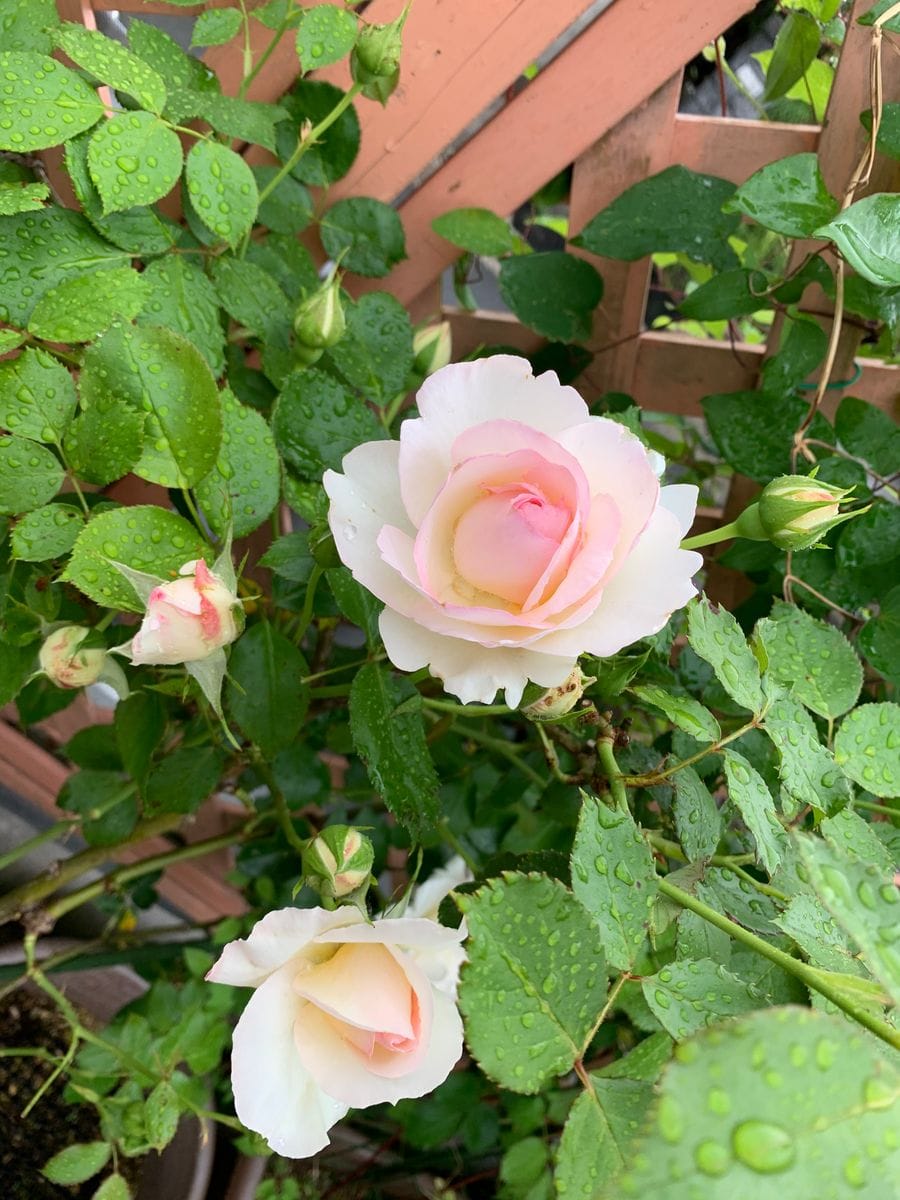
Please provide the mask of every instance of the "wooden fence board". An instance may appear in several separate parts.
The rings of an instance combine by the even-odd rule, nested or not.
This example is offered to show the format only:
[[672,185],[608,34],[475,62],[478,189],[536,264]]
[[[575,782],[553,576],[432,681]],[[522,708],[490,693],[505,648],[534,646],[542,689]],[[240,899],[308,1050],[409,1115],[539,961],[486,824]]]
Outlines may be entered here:
[[678,114],[675,119],[671,161],[682,164],[697,172],[715,175],[740,185],[755,172],[776,159],[799,153],[816,151],[821,128],[816,125],[783,124],[758,120]]

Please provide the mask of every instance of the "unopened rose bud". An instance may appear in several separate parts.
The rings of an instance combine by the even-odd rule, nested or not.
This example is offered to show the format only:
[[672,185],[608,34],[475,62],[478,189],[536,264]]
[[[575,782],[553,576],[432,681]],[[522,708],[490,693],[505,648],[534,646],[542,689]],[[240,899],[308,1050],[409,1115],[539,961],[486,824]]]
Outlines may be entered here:
[[765,487],[757,503],[758,520],[766,537],[780,549],[798,551],[815,546],[830,529],[866,510],[860,509],[850,512],[841,512],[840,505],[853,489],[845,489],[807,476],[782,476]]
[[586,687],[596,682],[596,678],[583,675],[580,667],[576,666],[564,683],[556,687],[546,690],[542,696],[521,710],[524,716],[533,721],[550,721],[558,719],[570,713],[581,698]]
[[412,368],[416,374],[423,379],[449,364],[452,354],[452,336],[449,322],[443,322],[417,330],[413,338],[414,363]]
[[[409,4],[393,22],[381,25],[373,24],[364,25],[359,33],[355,48],[355,66],[361,74],[354,76],[358,82],[367,83],[376,78],[391,78],[399,68],[402,48],[402,31],[409,13]],[[362,73],[368,77],[362,79]]]
[[39,664],[45,675],[58,687],[66,689],[77,689],[97,682],[104,670],[107,658],[106,649],[99,647],[79,649],[91,631],[87,626],[68,625],[52,632],[42,644],[39,654]]
[[314,292],[298,305],[294,318],[294,329],[298,343],[303,347],[319,352],[337,343],[343,337],[346,327],[346,320],[340,296],[340,280],[335,272]]
[[335,825],[326,828],[310,842],[302,858],[303,871],[308,880],[324,897],[338,899],[347,896],[363,887],[369,879],[374,859],[374,850],[369,839],[354,828],[343,825]]
[[236,596],[220,576],[212,572],[201,558],[184,564],[179,572],[179,578],[156,587],[150,592],[145,616],[127,651],[134,664],[171,665],[201,661],[235,640],[240,630],[239,619],[242,615]]

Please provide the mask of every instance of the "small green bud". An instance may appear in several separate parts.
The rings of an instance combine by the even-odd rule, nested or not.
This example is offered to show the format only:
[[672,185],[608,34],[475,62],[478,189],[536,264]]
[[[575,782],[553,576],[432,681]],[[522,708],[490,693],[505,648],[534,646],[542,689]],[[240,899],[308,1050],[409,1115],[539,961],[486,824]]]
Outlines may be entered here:
[[585,688],[597,681],[594,677],[585,676],[577,664],[564,683],[554,688],[547,689],[540,697],[521,710],[523,715],[531,720],[540,722],[557,720],[571,712],[582,696]]
[[346,321],[340,294],[340,280],[335,272],[313,293],[300,302],[294,315],[294,331],[299,345],[309,349],[321,351],[336,344],[343,337],[346,327]]
[[414,361],[413,368],[414,372],[423,379],[450,364],[452,353],[452,341],[451,328],[448,320],[443,322],[417,330],[413,338]]
[[87,626],[67,625],[57,629],[46,638],[39,651],[39,662],[41,670],[56,686],[65,689],[75,689],[93,684],[99,680],[108,659],[105,648],[81,648],[82,643],[87,640],[92,631]]
[[816,545],[831,528],[867,510],[859,509],[849,512],[841,512],[840,505],[853,489],[843,489],[810,476],[791,475],[775,479],[765,487],[757,503],[759,522],[767,538],[780,549],[796,551],[808,549]]
[[351,62],[354,80],[365,85],[377,79],[391,79],[398,74],[402,47],[402,32],[411,6],[407,5],[399,17],[385,25],[368,24],[363,26],[359,33]]
[[310,842],[302,857],[302,868],[308,882],[326,898],[335,899],[346,897],[364,887],[368,882],[374,860],[374,850],[371,841],[352,826],[334,825],[326,828]]

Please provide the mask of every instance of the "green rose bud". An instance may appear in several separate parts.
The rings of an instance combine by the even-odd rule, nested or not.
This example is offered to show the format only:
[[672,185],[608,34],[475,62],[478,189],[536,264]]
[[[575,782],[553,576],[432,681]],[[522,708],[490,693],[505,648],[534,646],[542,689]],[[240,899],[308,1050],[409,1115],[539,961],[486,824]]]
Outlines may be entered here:
[[362,84],[370,83],[376,79],[391,79],[399,70],[402,47],[402,31],[411,8],[408,4],[399,17],[392,22],[382,25],[371,24],[363,26],[358,36],[353,57],[354,79]]
[[[796,551],[808,549],[816,545],[831,528],[867,510],[859,509],[849,512],[841,512],[840,505],[853,489],[843,489],[810,476],[791,475],[775,479],[765,487],[756,505],[758,522],[765,536],[780,549]],[[740,519],[755,520],[754,516],[744,513]]]
[[448,321],[416,330],[413,339],[414,360],[413,369],[416,374],[423,379],[449,364],[452,354],[451,328]]
[[346,327],[346,321],[340,295],[340,279],[335,271],[315,292],[300,302],[294,315],[294,329],[299,346],[308,350],[321,351],[336,344],[343,337]]
[[369,878],[374,860],[374,851],[370,840],[353,827],[342,825],[334,825],[326,828],[310,842],[302,857],[302,867],[308,883],[319,891],[322,896],[331,899],[343,898],[365,886]]
[[103,672],[107,657],[106,651],[103,647],[81,649],[81,645],[92,631],[87,626],[67,625],[50,634],[42,644],[39,654],[39,663],[42,671],[59,688],[74,689],[96,683]]
[[571,712],[581,698],[586,687],[596,682],[595,678],[584,675],[578,665],[574,669],[564,683],[554,688],[547,689],[542,695],[521,710],[523,715],[533,721],[550,721],[557,720]]

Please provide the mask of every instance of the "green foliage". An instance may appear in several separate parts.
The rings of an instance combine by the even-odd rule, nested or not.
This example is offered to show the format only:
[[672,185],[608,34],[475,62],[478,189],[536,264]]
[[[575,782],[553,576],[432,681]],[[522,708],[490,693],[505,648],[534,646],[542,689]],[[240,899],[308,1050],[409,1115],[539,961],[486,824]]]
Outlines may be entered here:
[[501,295],[520,320],[546,337],[565,342],[586,340],[590,337],[593,312],[603,296],[603,281],[591,264],[562,252],[550,252],[512,257],[502,260],[499,280]]
[[237,35],[242,25],[242,18],[240,10],[236,8],[225,7],[202,12],[196,20],[191,38],[191,46],[213,46],[224,45]]
[[146,301],[144,277],[129,267],[118,267],[67,280],[45,293],[36,306],[28,322],[29,332],[43,339],[56,342],[89,342],[106,330],[118,316],[130,321],[140,312]]
[[70,551],[84,523],[84,518],[81,509],[60,503],[47,505],[29,513],[17,522],[11,537],[12,550],[15,557],[22,560],[39,562],[62,557]]
[[318,479],[325,468],[339,469],[343,456],[358,443],[381,437],[382,430],[373,414],[346,385],[317,368],[292,373],[286,381],[273,414],[272,427],[277,446],[286,463],[303,478]]
[[863,787],[879,796],[892,797],[900,796],[900,771],[898,767],[896,751],[900,745],[900,705],[886,702],[864,705],[847,715],[841,723],[835,741],[835,761],[848,776]]
[[144,439],[145,414],[105,392],[98,392],[84,411],[76,417],[66,432],[63,445],[67,460],[79,477],[87,482],[102,486],[122,477],[135,466],[142,454]]
[[717,806],[707,787],[694,769],[688,766],[678,771],[674,778],[675,794],[674,817],[680,843],[691,861],[710,857],[716,850],[722,835],[722,820]]
[[230,529],[234,537],[243,537],[252,532],[275,508],[280,493],[280,465],[271,430],[262,415],[240,403],[227,388],[220,395],[223,425],[221,449],[216,465],[210,473],[196,485],[196,498],[216,534],[223,538]]
[[507,222],[489,210],[482,208],[459,208],[440,215],[431,222],[433,230],[452,244],[470,253],[485,256],[497,256],[511,253],[514,248],[514,239]]
[[0,435],[0,514],[27,513],[39,508],[53,498],[61,486],[64,476],[63,468],[56,457],[44,447],[23,437],[15,435]]
[[849,786],[830,751],[820,743],[812,717],[795,701],[784,698],[773,701],[766,715],[764,727],[780,754],[779,774],[783,787],[798,804],[808,805],[827,814],[833,813],[845,805],[850,798]]
[[791,237],[810,237],[814,231],[837,215],[838,204],[828,191],[820,170],[817,156],[810,152],[779,159],[756,172],[724,205],[726,211],[743,213],[767,228]]
[[[303,184],[326,187],[346,175],[357,155],[360,143],[360,125],[354,107],[350,104],[322,135],[320,140],[303,155],[291,173]],[[299,129],[306,120],[315,126],[326,118],[344,97],[344,93],[332,84],[322,81],[302,80],[280,101],[291,117],[292,129],[286,121],[278,132],[278,155],[285,160],[296,147]]]
[[770,677],[818,715],[828,718],[838,717],[852,707],[858,699],[863,680],[862,666],[857,655],[844,635],[835,627],[817,619],[791,605],[776,601],[770,618],[760,623],[758,631],[770,661]]
[[87,162],[91,178],[102,202],[102,216],[151,204],[172,190],[180,175],[182,168],[182,149],[178,136],[157,117],[148,112],[130,112],[116,116],[106,121],[92,134],[87,146]]
[[760,713],[764,703],[759,664],[732,614],[723,608],[716,609],[704,598],[690,604],[688,611],[688,639],[692,649],[711,665],[724,689],[740,706],[754,713]]
[[660,710],[673,724],[700,742],[715,742],[722,735],[718,721],[704,706],[689,696],[677,695],[658,685],[651,684],[633,685],[630,690],[639,700]]
[[29,348],[14,360],[0,364],[0,425],[16,435],[42,442],[59,443],[73,416],[76,402],[75,386],[70,374],[60,362],[43,350]]
[[318,4],[303,10],[296,33],[296,50],[304,72],[328,66],[345,57],[352,49],[357,37],[357,20],[354,14],[333,4]]
[[592,1089],[579,1096],[571,1110],[557,1151],[555,1179],[558,1196],[581,1197],[587,1200],[595,1196],[601,1181],[617,1174],[623,1169],[630,1147],[641,1124],[652,1094],[648,1083],[633,1078],[611,1079],[593,1073],[590,1077]]
[[308,705],[308,692],[301,681],[308,672],[307,665],[300,651],[282,634],[265,621],[250,627],[234,648],[229,663],[229,678],[226,696],[229,710],[241,730],[267,758],[291,743],[299,730]]
[[607,990],[603,954],[595,944],[596,934],[591,919],[562,884],[545,876],[507,873],[500,879],[490,881],[472,896],[459,897],[458,902],[469,924],[468,961],[463,970],[459,1002],[466,1021],[467,1044],[485,1073],[513,1092],[533,1093],[552,1076],[568,1071],[582,1052]]
[[[73,72],[50,58],[32,51],[3,50],[0,54],[0,74],[11,87],[4,87],[0,102],[0,149],[22,154],[56,145],[93,126],[103,115],[103,107],[95,91]],[[28,96],[29,103],[22,105],[22,96]],[[41,92],[31,91],[40,86]]]
[[323,214],[320,223],[320,232],[324,248],[330,257],[339,262],[349,271],[368,277],[382,277],[388,274],[393,266],[407,257],[404,231],[399,217],[393,208],[375,199],[351,198],[338,201]]
[[250,168],[239,155],[225,146],[213,141],[199,141],[193,145],[187,156],[185,168],[187,191],[194,209],[206,227],[233,248],[249,230],[257,214],[259,199],[255,177]]
[[754,839],[757,847],[757,858],[769,874],[773,874],[785,855],[787,848],[787,836],[777,817],[774,802],[764,780],[755,769],[741,754],[729,749],[724,752],[725,772],[729,790],[729,797]]
[[643,979],[641,985],[643,994],[651,1010],[665,1030],[677,1039],[683,1039],[710,1025],[717,1023],[724,1018],[752,1011],[763,1003],[763,995],[738,977],[710,959],[679,960]]
[[328,358],[347,382],[362,392],[367,399],[382,406],[405,390],[408,377],[413,365],[412,327],[408,313],[394,297],[384,292],[371,292],[364,295],[355,303],[347,298],[343,302],[347,330],[339,342],[328,350]]
[[80,25],[67,23],[54,30],[54,42],[69,58],[95,78],[134,98],[140,106],[160,115],[166,100],[166,87],[161,77],[149,65],[117,43],[98,32],[87,29]]
[[786,95],[797,82],[802,79],[818,54],[821,40],[818,24],[807,12],[790,12],[778,32],[771,58],[767,66],[764,99],[770,101]]
[[879,193],[855,202],[830,221],[815,231],[815,237],[830,238],[849,263],[861,276],[882,288],[900,286],[900,270],[898,252],[900,245],[900,196]]
[[110,1158],[111,1147],[105,1141],[72,1145],[61,1151],[46,1164],[43,1173],[51,1182],[62,1185],[72,1185],[81,1183],[98,1173]]

